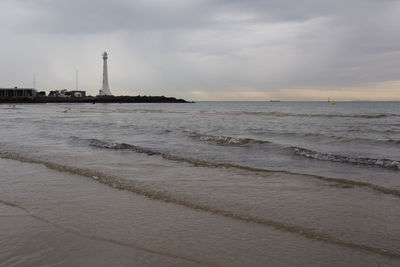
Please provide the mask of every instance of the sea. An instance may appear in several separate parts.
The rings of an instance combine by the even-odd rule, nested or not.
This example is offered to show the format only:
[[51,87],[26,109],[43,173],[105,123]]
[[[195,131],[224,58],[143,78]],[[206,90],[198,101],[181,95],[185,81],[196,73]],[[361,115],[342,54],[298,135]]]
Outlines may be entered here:
[[223,102],[120,104],[34,104],[0,105],[0,266],[400,266],[400,102],[339,102],[334,105],[327,102]]

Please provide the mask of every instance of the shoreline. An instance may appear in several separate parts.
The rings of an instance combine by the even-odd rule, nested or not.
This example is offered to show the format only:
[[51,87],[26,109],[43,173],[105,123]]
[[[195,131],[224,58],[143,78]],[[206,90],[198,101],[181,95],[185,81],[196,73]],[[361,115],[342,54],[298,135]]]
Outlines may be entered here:
[[139,96],[102,96],[90,97],[92,96],[84,97],[33,97],[20,97],[0,98],[0,104],[11,104],[34,103],[91,103],[148,103],[195,103],[182,99],[178,99],[174,97],[156,96]]

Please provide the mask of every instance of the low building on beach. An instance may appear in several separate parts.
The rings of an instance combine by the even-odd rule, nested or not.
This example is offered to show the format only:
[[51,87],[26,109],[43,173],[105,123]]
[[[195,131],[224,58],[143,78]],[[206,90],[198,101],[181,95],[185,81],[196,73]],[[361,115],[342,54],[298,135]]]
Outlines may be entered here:
[[21,88],[16,87],[12,88],[0,88],[0,97],[6,98],[25,97],[36,97],[37,95],[37,90],[32,88]]

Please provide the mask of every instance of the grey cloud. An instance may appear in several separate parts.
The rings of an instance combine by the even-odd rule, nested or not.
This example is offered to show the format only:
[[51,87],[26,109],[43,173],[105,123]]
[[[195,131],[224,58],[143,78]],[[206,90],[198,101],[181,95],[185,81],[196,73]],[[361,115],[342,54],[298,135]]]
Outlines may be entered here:
[[207,25],[207,7],[196,4],[195,1],[153,1],[101,0],[91,1],[71,0],[67,1],[61,0],[17,0],[19,4],[33,9],[38,14],[27,19],[27,23],[20,30],[68,34],[92,34],[124,30],[175,29],[202,26]]
[[16,3],[30,10],[36,14],[27,19],[26,24],[19,30],[48,31],[53,33],[76,34],[84,34],[104,32],[119,30],[140,29],[165,29],[163,30],[186,28],[218,27],[220,22],[216,19],[220,14],[231,13],[235,15],[246,12],[254,16],[247,22],[269,22],[302,21],[328,15],[338,6],[334,1],[319,0],[305,0],[300,3],[290,0],[272,0],[268,1],[256,0],[249,1],[227,0],[173,0],[169,1],[155,0],[144,1],[140,0],[133,1],[123,0],[98,0],[94,1],[68,0],[16,0]]
[[[2,44],[2,51],[11,51],[14,55],[34,60],[33,56],[20,51],[31,49],[49,53],[41,59],[45,62],[51,62],[58,56],[60,62],[72,60],[61,54],[68,49],[68,55],[95,49],[100,50],[92,54],[97,55],[104,49],[110,49],[110,75],[119,66],[118,73],[119,81],[114,80],[114,86],[125,91],[135,88],[151,87],[154,91],[172,89],[183,92],[190,89],[216,90],[227,91],[237,87],[268,91],[278,88],[331,87],[352,86],[369,82],[379,82],[399,79],[400,67],[400,36],[397,32],[400,25],[400,2],[393,0],[302,0],[254,0],[250,1],[230,0],[113,0],[5,0],[0,3],[0,32],[17,45]],[[60,70],[52,68],[51,73],[60,78],[66,70],[59,66]],[[9,62],[10,67],[23,60],[12,60],[10,55]],[[97,81],[89,81],[87,85],[95,88]],[[55,78],[47,83],[56,85],[59,78]],[[27,68],[34,62],[27,62]],[[1,72],[8,73],[4,67]],[[82,61],[83,66],[89,65]]]

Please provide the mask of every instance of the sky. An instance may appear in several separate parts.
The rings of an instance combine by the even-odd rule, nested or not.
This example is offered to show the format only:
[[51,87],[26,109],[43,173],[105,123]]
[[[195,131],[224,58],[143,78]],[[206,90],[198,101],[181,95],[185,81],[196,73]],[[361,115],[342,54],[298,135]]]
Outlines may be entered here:
[[0,87],[33,87],[34,73],[36,73],[36,88],[41,90],[76,89],[76,70],[79,75],[78,88],[96,96],[102,84],[102,52],[108,51],[109,82],[111,91],[114,95],[166,95],[195,101],[208,100],[246,101],[291,100],[325,100],[329,98],[337,100],[400,100],[400,0],[149,0],[0,0],[0,30],[1,42]]

